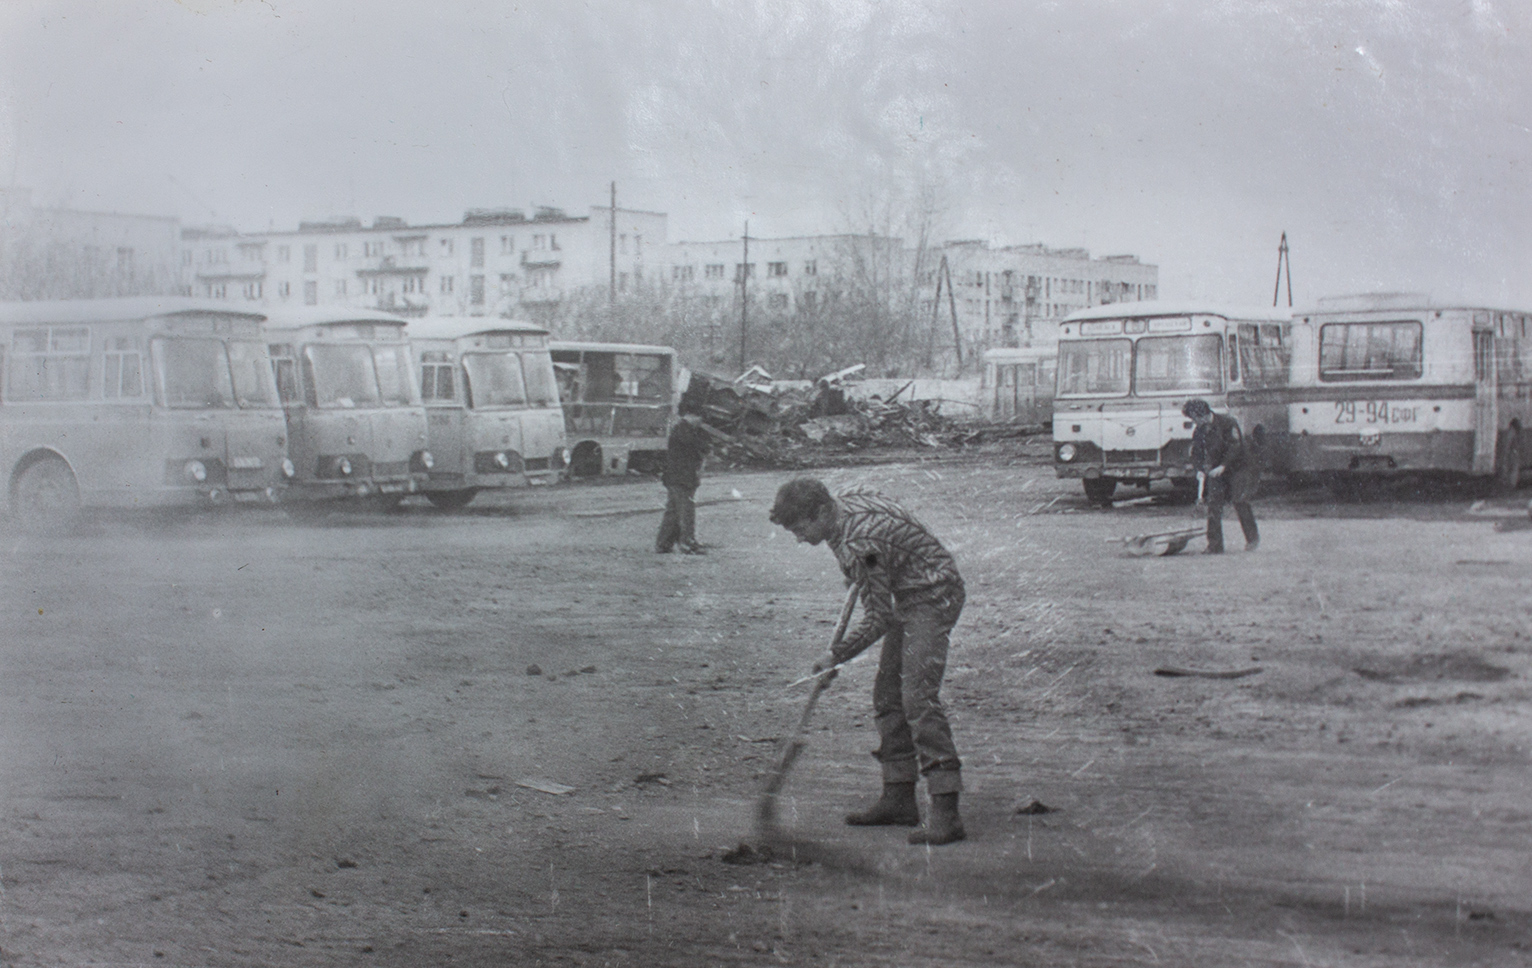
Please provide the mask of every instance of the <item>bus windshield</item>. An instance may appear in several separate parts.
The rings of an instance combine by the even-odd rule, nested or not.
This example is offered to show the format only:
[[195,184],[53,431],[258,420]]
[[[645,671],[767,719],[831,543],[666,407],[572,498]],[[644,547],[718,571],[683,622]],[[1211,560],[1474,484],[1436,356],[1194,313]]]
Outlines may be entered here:
[[1127,395],[1129,388],[1130,372],[1129,367],[1132,345],[1128,339],[1102,339],[1061,342],[1059,348],[1058,371],[1058,396],[1097,395]]
[[351,409],[379,405],[380,397],[374,361],[369,347],[364,344],[313,344],[304,348],[305,358],[310,373],[315,406],[331,409]]
[[224,344],[221,340],[208,338],[166,338],[153,341],[153,355],[164,390],[166,407],[186,409],[230,409],[234,407],[235,395]]
[[1214,333],[1192,336],[1143,337],[1137,343],[1134,367],[1134,386],[1138,393],[1191,392],[1218,392],[1221,388],[1220,362],[1222,338]]
[[1324,324],[1320,331],[1320,379],[1326,381],[1404,379],[1416,379],[1422,375],[1422,324],[1417,321]]
[[227,345],[233,372],[233,386],[238,406],[245,409],[260,408],[273,408],[278,406],[275,383],[272,377],[272,368],[265,344],[257,341],[232,340]]
[[403,344],[391,345],[386,344],[373,346],[382,403],[387,406],[407,406],[417,402],[415,396],[417,389],[411,376],[409,349]]
[[467,373],[471,407],[477,408],[525,406],[527,399],[519,357],[514,352],[496,353],[468,353],[463,355],[463,365]]
[[556,379],[550,353],[546,350],[539,351],[533,350],[522,353],[522,361],[525,378],[527,399],[535,406],[544,407],[557,406],[559,399]]

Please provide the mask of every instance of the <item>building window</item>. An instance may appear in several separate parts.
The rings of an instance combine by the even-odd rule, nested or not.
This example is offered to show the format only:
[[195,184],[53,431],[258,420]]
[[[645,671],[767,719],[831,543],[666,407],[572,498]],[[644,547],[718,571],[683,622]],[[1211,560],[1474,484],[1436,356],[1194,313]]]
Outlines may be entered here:
[[725,276],[725,264],[708,264],[705,268],[705,279],[711,279],[722,280]]
[[277,261],[281,263],[289,263],[291,260],[291,247],[288,245],[281,245],[276,248]]
[[550,233],[549,238],[549,248],[556,251],[561,249],[557,239],[556,234]]
[[788,295],[785,293],[771,293],[768,299],[768,307],[773,310],[786,310],[788,303]]
[[502,235],[500,238],[502,255],[509,255],[514,253],[514,235]]
[[805,262],[804,269],[804,274],[809,275],[817,275],[817,260],[810,260]]
[[291,289],[290,282],[284,281],[278,284],[278,294],[280,298],[285,299],[290,298]]
[[384,243],[381,241],[370,241],[364,243],[364,255],[369,258],[382,257],[384,249]]
[[345,260],[348,255],[348,248],[346,243],[337,243],[334,248],[334,258],[337,260]]
[[403,278],[401,284],[402,293],[411,294],[424,291],[424,278],[411,275]]
[[682,282],[688,282],[693,281],[695,266],[673,266],[673,281]]
[[440,240],[440,250],[442,255],[450,256],[454,254],[455,249],[454,240],[450,238],[444,238]]
[[343,297],[347,295],[347,280],[343,279],[339,279],[334,281],[334,295],[338,297]]
[[806,291],[801,294],[801,301],[804,308],[812,310],[817,304],[817,291]]
[[313,272],[317,271],[317,244],[304,245],[304,272]]
[[499,291],[501,296],[510,296],[515,295],[515,274],[503,273],[500,276],[500,287]]
[[304,282],[304,301],[305,305],[317,305],[318,300],[317,293],[317,281],[310,280]]
[[182,252],[182,264],[185,266],[190,266],[193,262],[193,254],[189,249]]
[[243,286],[243,295],[246,300],[259,300],[263,298],[263,283],[259,281],[246,282]]
[[532,248],[535,250],[541,250],[546,248],[546,236],[541,234],[534,234],[533,239]]
[[770,262],[768,265],[768,275],[771,277],[785,277],[788,273],[786,262]]
[[227,283],[223,282],[214,284],[210,284],[208,294],[209,298],[218,299],[227,299]]
[[754,277],[754,264],[748,264],[740,263],[736,265],[734,281],[739,282]]
[[474,275],[470,277],[470,303],[473,305],[483,305],[485,301],[485,288],[483,275]]
[[471,239],[471,268],[480,268],[484,267],[485,251],[484,238],[480,237],[475,237]]
[[439,289],[441,294],[448,295],[452,294],[454,290],[454,277],[449,275],[440,276],[439,283]]

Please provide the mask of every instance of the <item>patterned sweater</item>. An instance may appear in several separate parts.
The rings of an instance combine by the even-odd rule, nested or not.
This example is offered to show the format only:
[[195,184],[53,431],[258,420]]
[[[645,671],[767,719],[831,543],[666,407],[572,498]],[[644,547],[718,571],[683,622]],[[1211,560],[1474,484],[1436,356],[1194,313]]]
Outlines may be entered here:
[[951,554],[909,511],[880,494],[855,488],[836,496],[840,509],[839,530],[827,540],[849,582],[862,584],[863,618],[856,628],[848,633],[836,651],[839,662],[854,656],[881,638],[909,607],[939,600],[964,587]]

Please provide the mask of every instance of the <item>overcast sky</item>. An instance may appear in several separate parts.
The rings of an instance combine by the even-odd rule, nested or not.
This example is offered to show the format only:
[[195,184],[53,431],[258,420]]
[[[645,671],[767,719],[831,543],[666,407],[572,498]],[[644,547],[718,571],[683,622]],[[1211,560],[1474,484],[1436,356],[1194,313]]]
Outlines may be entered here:
[[668,212],[671,241],[736,238],[748,218],[752,236],[856,229],[870,198],[909,198],[924,185],[937,188],[944,237],[1088,247],[1094,255],[1131,253],[1160,266],[1161,298],[1270,301],[1280,233],[1289,233],[1295,300],[1375,289],[1423,290],[1532,307],[1532,5],[1494,0],[979,2],[892,0],[437,2],[306,0],[0,0],[0,182],[29,187],[37,204],[173,215],[255,231],[334,214],[402,216],[415,224],[457,222],[468,207],[555,205],[582,215],[617,183],[619,205]]

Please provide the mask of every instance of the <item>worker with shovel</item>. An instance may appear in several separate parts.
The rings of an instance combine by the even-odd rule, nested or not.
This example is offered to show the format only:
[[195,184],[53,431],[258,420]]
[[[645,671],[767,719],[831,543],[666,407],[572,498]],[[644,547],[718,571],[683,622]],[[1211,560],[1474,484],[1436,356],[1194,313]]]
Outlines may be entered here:
[[1225,502],[1233,504],[1245,538],[1247,551],[1254,551],[1259,545],[1259,533],[1251,505],[1259,480],[1259,462],[1257,456],[1245,441],[1238,423],[1232,416],[1214,413],[1206,400],[1195,398],[1186,402],[1182,409],[1183,415],[1195,422],[1190,453],[1199,478],[1199,496],[1207,502],[1206,554],[1218,554],[1224,551],[1222,521]]
[[821,480],[799,477],[778,489],[770,519],[810,545],[829,544],[847,580],[862,588],[863,618],[815,668],[815,672],[832,677],[838,668],[881,639],[883,644],[872,697],[880,745],[873,755],[882,763],[883,795],[867,809],[849,814],[845,821],[852,825],[921,826],[915,790],[918,778],[924,775],[932,806],[926,825],[908,835],[910,844],[948,844],[966,837],[959,813],[960,763],[945,712],[938,695],[946,664],[950,633],[966,600],[963,582],[949,551],[903,507],[876,493],[856,489],[832,496]]

